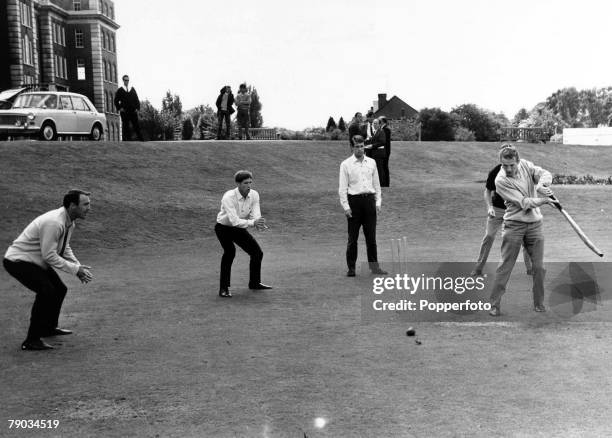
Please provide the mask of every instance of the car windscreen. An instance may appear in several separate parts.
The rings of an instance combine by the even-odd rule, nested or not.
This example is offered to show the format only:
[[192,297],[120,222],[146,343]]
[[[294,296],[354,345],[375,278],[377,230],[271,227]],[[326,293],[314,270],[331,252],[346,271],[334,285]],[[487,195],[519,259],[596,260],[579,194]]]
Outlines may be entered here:
[[53,94],[23,94],[18,96],[13,105],[13,108],[50,108],[55,109],[57,106],[57,96]]

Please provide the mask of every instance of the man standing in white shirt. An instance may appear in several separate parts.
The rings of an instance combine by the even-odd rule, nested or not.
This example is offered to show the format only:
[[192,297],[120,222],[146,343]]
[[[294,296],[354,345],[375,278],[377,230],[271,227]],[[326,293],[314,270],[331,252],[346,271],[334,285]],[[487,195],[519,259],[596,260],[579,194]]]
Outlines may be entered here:
[[353,137],[352,155],[341,163],[339,177],[339,193],[340,201],[348,221],[348,240],[346,258],[348,268],[347,277],[354,277],[358,250],[357,242],[361,226],[363,226],[367,249],[367,254],[370,270],[375,274],[387,275],[387,272],[380,269],[377,258],[376,229],[376,223],[377,213],[380,213],[382,204],[381,190],[378,173],[375,161],[364,154],[364,140],[362,136],[357,135]]
[[253,180],[252,173],[246,170],[239,170],[234,177],[237,188],[227,191],[223,196],[215,227],[215,232],[224,251],[221,261],[220,282],[219,296],[226,298],[233,296],[229,292],[231,273],[231,268],[235,255],[235,244],[242,248],[250,257],[250,267],[249,289],[258,290],[270,289],[272,287],[261,283],[261,265],[263,257],[263,253],[258,243],[248,231],[249,226],[261,230],[266,229],[265,219],[261,217],[259,195],[256,191],[251,189]]
[[81,265],[71,250],[69,243],[76,219],[85,219],[90,209],[89,193],[79,190],[71,190],[64,196],[63,207],[47,212],[33,220],[17,238],[8,249],[4,257],[3,264],[7,272],[25,286],[37,294],[32,307],[30,325],[26,339],[22,344],[22,350],[44,350],[54,348],[40,339],[46,337],[71,334],[71,330],[65,330],[58,327],[59,316],[67,288],[54,269],[58,269],[77,276],[83,283],[87,283],[93,279],[89,266]]

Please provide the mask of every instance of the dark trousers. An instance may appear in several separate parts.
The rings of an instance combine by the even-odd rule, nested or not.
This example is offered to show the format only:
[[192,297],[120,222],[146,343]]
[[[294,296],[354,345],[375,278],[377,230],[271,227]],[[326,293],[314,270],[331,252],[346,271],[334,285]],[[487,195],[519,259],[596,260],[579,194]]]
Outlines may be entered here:
[[387,182],[387,173],[385,167],[385,162],[386,158],[375,158],[379,179],[379,184],[380,182],[381,187],[387,187],[389,186]]
[[238,138],[242,141],[242,130],[245,129],[246,140],[250,140],[249,126],[250,124],[250,114],[248,109],[244,110],[238,109],[237,121],[238,123]]
[[218,111],[218,124],[217,139],[221,139],[222,137],[221,135],[223,123],[225,120],[226,129],[226,133],[225,138],[229,140],[231,132],[230,127],[231,123],[230,118],[231,114],[227,111],[220,111],[222,110]]
[[237,227],[227,226],[217,223],[215,226],[215,232],[224,251],[221,261],[220,283],[220,287],[227,288],[230,286],[231,272],[231,268],[235,255],[236,251],[234,243],[244,250],[250,257],[250,262],[249,266],[250,270],[249,285],[257,284],[261,282],[261,266],[263,257],[263,253],[258,243],[246,229]]
[[352,213],[352,217],[348,218],[348,241],[346,253],[346,258],[349,269],[354,269],[356,264],[358,249],[358,243],[359,231],[362,225],[366,242],[368,262],[370,263],[370,268],[377,267],[376,221],[376,203],[374,194],[367,195],[348,195],[349,206]]
[[122,123],[122,135],[123,141],[132,141],[132,128],[136,134],[139,141],[143,141],[142,133],[141,132],[138,119],[138,115],[136,111],[121,111],[120,115]]
[[384,179],[385,180],[381,179],[381,187],[388,187],[390,186],[390,182],[389,161],[389,157],[387,154],[387,157],[383,159],[383,163],[382,166],[384,173]]
[[31,312],[30,326],[28,331],[27,340],[37,340],[47,332],[57,327],[62,304],[67,291],[67,288],[58,275],[52,268],[45,269],[33,263],[22,261],[12,261],[4,259],[3,264],[7,272],[26,287],[36,293],[36,297]]

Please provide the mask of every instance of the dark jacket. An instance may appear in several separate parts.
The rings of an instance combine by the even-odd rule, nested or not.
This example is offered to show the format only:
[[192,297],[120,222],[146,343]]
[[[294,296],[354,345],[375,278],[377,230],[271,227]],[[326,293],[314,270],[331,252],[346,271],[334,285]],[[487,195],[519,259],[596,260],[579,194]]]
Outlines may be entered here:
[[372,145],[371,151],[369,156],[373,158],[385,158],[386,155],[385,150],[386,140],[386,136],[385,131],[380,127],[374,134],[373,136],[365,141],[365,145]]
[[360,123],[356,122],[351,122],[348,128],[349,142],[351,146],[351,148],[354,144],[353,140],[353,136],[358,135],[362,135],[363,133],[362,128]]
[[[233,107],[234,103],[234,97],[233,93],[230,92],[228,97],[227,106],[229,114],[233,114],[235,111]],[[225,91],[225,87],[220,90],[220,94],[218,97],[216,101],[216,106],[219,113],[221,110],[221,106],[223,95]]]
[[132,87],[129,92],[124,89],[126,88],[120,87],[116,92],[114,100],[114,104],[116,108],[119,112],[123,110],[127,112],[133,112],[140,109],[140,102],[136,90]]
[[385,139],[386,137],[385,145],[384,149],[385,149],[387,159],[390,155],[391,149],[391,132],[389,126],[385,126],[382,128],[385,133]]

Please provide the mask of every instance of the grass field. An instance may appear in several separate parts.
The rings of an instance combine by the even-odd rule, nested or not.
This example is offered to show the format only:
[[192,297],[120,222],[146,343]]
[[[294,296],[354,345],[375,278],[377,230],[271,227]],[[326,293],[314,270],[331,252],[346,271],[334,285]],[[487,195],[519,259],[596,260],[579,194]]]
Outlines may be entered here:
[[[1,270],[0,275],[0,377],[4,398],[0,436],[115,437],[254,437],[607,436],[612,429],[608,412],[612,397],[612,379],[609,367],[612,312],[606,302],[587,315],[561,321],[552,314],[536,315],[527,304],[531,285],[518,263],[505,298],[511,317],[492,320],[485,315],[474,324],[422,323],[415,327],[422,346],[405,336],[407,322],[399,319],[380,324],[362,324],[359,281],[345,278],[346,223],[337,196],[338,165],[350,152],[344,142],[254,142],[72,143],[0,142],[1,248],[6,248],[34,216],[58,206],[66,189],[78,186],[92,191],[92,210],[87,220],[79,223],[71,244],[80,261],[93,267],[95,281],[83,287],[76,279],[63,276],[69,289],[60,323],[76,334],[51,341],[59,348],[48,352],[22,352],[18,348],[26,333],[33,295]],[[411,261],[473,262],[484,230],[483,181],[496,160],[496,143],[404,143],[393,143],[391,170],[392,187],[383,191],[383,212],[378,221],[379,259],[390,259],[389,239],[408,236]],[[254,292],[247,290],[248,258],[239,250],[232,273],[233,299],[224,301],[217,296],[220,246],[212,232],[222,193],[234,186],[232,176],[238,168],[252,169],[270,230],[256,235],[264,252],[263,281],[276,286],[272,291]],[[574,218],[607,256],[612,249],[612,188],[605,186],[554,186],[554,190]],[[612,153],[608,148],[520,144],[521,156],[557,173],[606,177],[612,174]],[[555,209],[545,207],[546,262],[597,261]],[[7,428],[9,419],[58,419],[58,429],[18,431]],[[492,249],[490,262],[498,261],[500,238]],[[314,426],[318,416],[328,421],[324,428]],[[365,258],[364,240],[360,240],[360,261]]]

